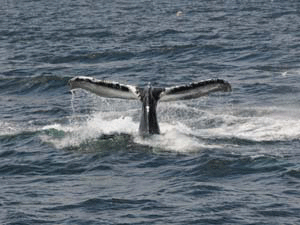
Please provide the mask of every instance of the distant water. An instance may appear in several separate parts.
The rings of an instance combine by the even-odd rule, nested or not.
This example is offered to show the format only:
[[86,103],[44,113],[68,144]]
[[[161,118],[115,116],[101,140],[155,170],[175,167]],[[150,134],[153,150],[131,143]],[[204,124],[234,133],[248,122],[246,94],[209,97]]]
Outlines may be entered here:
[[[127,1],[55,0],[51,1],[31,0],[10,1],[3,0],[0,5],[0,218],[0,224],[165,224],[300,224],[300,0],[224,0],[202,1],[179,0]],[[139,102],[101,98],[83,91],[69,92],[68,79],[79,75],[114,80],[129,84],[143,86],[150,82],[155,86],[169,86],[213,78],[225,79],[233,85],[233,92],[224,94],[219,93],[194,100],[158,104],[158,115],[162,134],[143,139],[137,135],[141,106]]]

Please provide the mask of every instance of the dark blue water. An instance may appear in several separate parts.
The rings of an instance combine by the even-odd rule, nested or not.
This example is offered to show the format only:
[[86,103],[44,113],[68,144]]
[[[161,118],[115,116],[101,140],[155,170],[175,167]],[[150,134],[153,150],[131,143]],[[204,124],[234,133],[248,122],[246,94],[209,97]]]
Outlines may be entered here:
[[[263,0],[259,1],[217,0],[213,1],[167,0],[118,1],[62,0],[57,1],[27,0],[14,1],[2,0],[0,7],[0,224],[231,224],[300,224],[300,18],[300,2],[296,0]],[[155,86],[169,86],[213,78],[225,79],[233,85],[233,92],[224,94],[220,93],[194,100],[158,104],[158,115],[162,134],[142,139],[138,134],[140,102],[104,99],[82,91],[70,92],[67,84],[69,79],[79,75],[114,80],[129,84],[143,86],[150,82]]]

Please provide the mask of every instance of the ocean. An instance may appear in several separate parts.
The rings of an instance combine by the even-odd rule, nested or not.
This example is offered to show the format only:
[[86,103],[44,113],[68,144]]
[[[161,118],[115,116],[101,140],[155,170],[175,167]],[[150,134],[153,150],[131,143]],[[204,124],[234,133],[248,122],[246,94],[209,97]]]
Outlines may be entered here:
[[[120,0],[112,1],[72,0],[47,1],[39,0],[2,0],[0,6],[0,221],[2,225],[68,224],[264,224],[300,224],[300,0],[200,0]],[[76,76],[86,76],[144,87],[150,83],[156,87],[169,87],[209,79],[224,79],[232,85],[232,93],[215,93],[197,99],[164,103],[158,103],[157,111],[161,134],[147,137],[139,137],[138,129],[142,105],[139,101],[103,98],[82,90],[71,91],[67,81]]]

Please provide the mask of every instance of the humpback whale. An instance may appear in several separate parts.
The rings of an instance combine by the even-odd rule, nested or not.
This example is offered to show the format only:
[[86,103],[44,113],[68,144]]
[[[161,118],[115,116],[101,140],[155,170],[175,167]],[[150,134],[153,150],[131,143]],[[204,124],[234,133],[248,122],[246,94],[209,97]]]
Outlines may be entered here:
[[71,79],[69,83],[71,90],[79,88],[84,89],[97,95],[102,97],[127,99],[132,100],[140,100],[142,103],[142,113],[139,128],[139,132],[142,136],[150,134],[159,134],[160,132],[156,112],[157,105],[158,101],[165,102],[179,100],[186,100],[196,98],[207,95],[210,93],[220,91],[226,92],[231,91],[231,85],[226,81],[219,79],[214,79],[191,83],[184,85],[163,88],[157,87],[153,87],[149,84],[144,88],[131,85],[127,85],[112,81],[100,80],[91,77],[79,76]]

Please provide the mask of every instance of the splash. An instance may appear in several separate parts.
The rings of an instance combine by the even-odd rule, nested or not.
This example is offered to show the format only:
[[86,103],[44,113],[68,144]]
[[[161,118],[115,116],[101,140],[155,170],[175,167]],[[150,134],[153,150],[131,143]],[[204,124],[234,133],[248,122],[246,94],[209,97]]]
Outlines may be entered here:
[[[126,101],[112,101],[99,98],[94,99],[87,107],[96,106],[87,117],[84,113],[77,113],[87,106],[78,107],[83,103],[88,101],[78,101],[72,97],[72,107],[73,113],[70,124],[54,124],[45,126],[41,129],[45,132],[40,136],[43,141],[52,143],[57,148],[67,148],[73,146],[78,146],[84,143],[100,140],[106,135],[113,135],[128,134],[136,145],[147,146],[154,149],[181,152],[200,151],[204,149],[210,149],[223,148],[236,145],[235,139],[247,140],[256,142],[269,141],[279,141],[300,140],[300,123],[299,110],[274,107],[257,108],[220,108],[214,107],[213,110],[210,106],[200,109],[199,102],[180,102],[163,104],[159,104],[158,113],[161,134],[145,138],[140,137],[138,133],[140,110],[140,105]],[[202,108],[204,104],[200,104]]]
[[[59,149],[70,148],[87,143],[94,143],[101,142],[105,136],[110,135],[114,137],[125,134],[130,136],[131,144],[136,144],[136,149],[140,146],[145,146],[160,151],[189,152],[201,151],[205,149],[223,149],[228,147],[239,150],[245,142],[250,141],[254,144],[264,142],[276,142],[300,140],[300,118],[298,109],[269,107],[263,108],[233,109],[235,108],[208,110],[210,109],[201,110],[194,106],[179,104],[162,106],[159,110],[161,114],[160,119],[159,117],[161,134],[145,138],[140,137],[138,133],[139,119],[140,110],[122,111],[102,111],[94,112],[89,115],[76,114],[69,117],[69,123],[51,122],[47,125],[41,125],[35,124],[30,121],[26,122],[0,121],[0,136],[22,135],[25,132],[31,132],[39,137],[44,143],[48,143]],[[110,146],[114,146],[114,139],[108,140]],[[124,141],[124,145],[128,144]]]
[[139,122],[135,122],[132,117],[121,117],[113,119],[108,119],[102,112],[98,112],[86,121],[68,125],[54,124],[45,126],[42,128],[45,132],[40,137],[43,142],[47,142],[53,144],[56,148],[61,149],[71,147],[79,146],[83,143],[90,142],[100,139],[104,136],[111,135],[129,134],[133,139],[134,143],[156,149],[163,150],[181,152],[185,152],[196,151],[205,148],[216,148],[221,147],[216,145],[208,145],[192,135],[193,131],[187,126],[181,123],[175,124],[161,123],[161,134],[143,138],[138,133]]
[[[70,119],[70,124],[65,125],[59,124],[54,124],[45,126],[41,129],[45,132],[41,136],[42,141],[53,144],[56,148],[66,148],[74,146],[78,146],[83,143],[97,141],[108,135],[114,135],[127,134],[131,136],[134,143],[138,145],[147,146],[156,149],[180,152],[195,151],[205,148],[214,148],[220,146],[214,145],[208,145],[203,141],[193,135],[193,130],[187,125],[183,123],[172,123],[180,118],[183,119],[183,114],[190,110],[186,105],[179,103],[173,105],[167,104],[161,106],[158,111],[161,121],[160,126],[161,130],[161,134],[145,138],[140,137],[138,133],[140,110],[140,106],[128,101],[110,100],[103,98],[97,98],[92,100],[92,104],[87,103],[91,102],[82,92],[78,94],[73,92],[71,100],[72,115]],[[101,111],[95,110],[87,117],[79,113],[82,109],[86,107],[85,104],[101,106]],[[85,101],[81,100],[85,97]],[[192,116],[191,113],[187,115]]]
[[292,114],[291,109],[285,109],[285,110],[273,108],[256,108],[255,111],[248,109],[249,114],[255,114],[253,115],[243,115],[248,110],[241,110],[238,112],[231,114],[223,115],[223,124],[218,127],[195,131],[195,134],[205,136],[211,137],[226,138],[235,138],[254,141],[258,142],[267,141],[281,141],[300,140],[300,118]]
[[[97,113],[89,118],[87,121],[77,122],[72,123],[74,124],[66,125],[56,124],[44,126],[42,130],[47,131],[46,134],[42,135],[41,138],[44,142],[49,142],[53,144],[57,148],[63,148],[75,146],[78,146],[83,143],[99,138],[104,135],[108,135],[125,133],[127,134],[134,135],[137,128],[137,123],[133,122],[131,117],[121,117],[114,119],[108,120],[102,117],[101,113]],[[48,131],[53,131],[55,132],[50,132],[50,136]]]
[[[190,119],[196,123],[200,120],[206,121],[218,121],[223,120],[220,126],[212,125],[214,127],[193,127],[188,124],[188,121],[183,120],[175,123],[165,122],[160,122],[161,134],[145,138],[140,137],[138,133],[139,122],[135,121],[130,116],[114,118],[114,119],[109,118],[102,112],[98,112],[92,116],[86,121],[69,125],[54,124],[43,127],[43,130],[56,130],[55,135],[45,135],[42,137],[43,141],[50,142],[57,148],[64,148],[72,146],[77,146],[88,141],[99,139],[106,135],[110,135],[129,134],[137,145],[141,145],[156,149],[179,152],[189,152],[198,151],[203,149],[224,148],[225,144],[219,143],[211,143],[210,140],[219,139],[226,139],[227,146],[232,138],[237,139],[249,140],[257,142],[268,141],[284,141],[300,139],[300,120],[282,117],[277,117],[273,115],[257,116],[244,117],[244,116],[224,114],[218,115],[211,113],[204,114],[201,119]],[[58,131],[62,131],[64,135],[60,135]]]
[[183,153],[188,152],[193,152],[198,151],[204,149],[221,148],[223,146],[214,144],[209,144],[193,135],[191,128],[181,123],[174,124],[174,125],[166,123],[161,123],[161,135],[153,135],[152,137],[144,138],[138,136],[134,139],[136,143],[149,146],[155,149],[179,152]]

